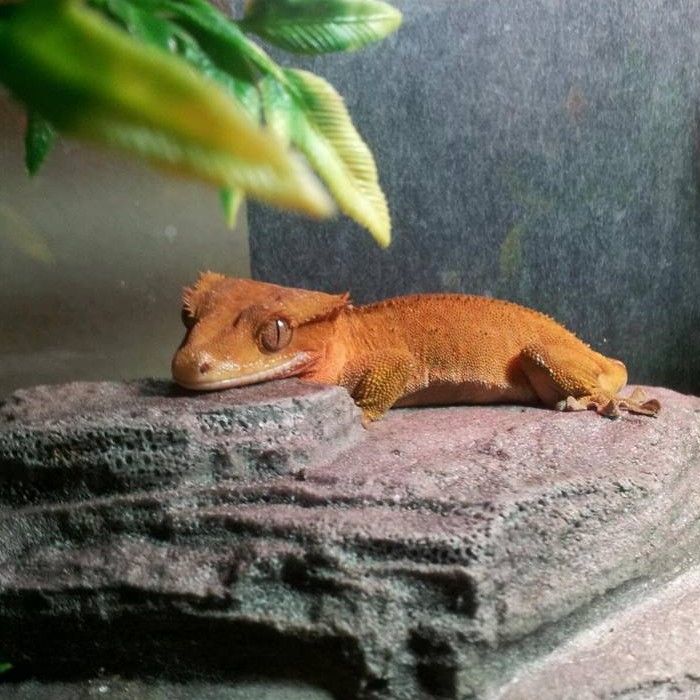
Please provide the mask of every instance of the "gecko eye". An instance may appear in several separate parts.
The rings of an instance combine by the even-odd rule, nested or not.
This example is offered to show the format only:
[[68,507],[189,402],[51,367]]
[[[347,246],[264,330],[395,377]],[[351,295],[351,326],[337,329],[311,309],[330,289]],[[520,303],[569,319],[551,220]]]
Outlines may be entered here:
[[192,315],[190,311],[185,308],[182,308],[181,313],[181,319],[184,326],[188,329],[192,328],[194,326],[195,320],[194,316]]
[[258,339],[261,347],[264,351],[271,352],[276,352],[287,346],[291,340],[292,336],[292,330],[286,320],[277,318],[266,322],[261,328],[258,334]]

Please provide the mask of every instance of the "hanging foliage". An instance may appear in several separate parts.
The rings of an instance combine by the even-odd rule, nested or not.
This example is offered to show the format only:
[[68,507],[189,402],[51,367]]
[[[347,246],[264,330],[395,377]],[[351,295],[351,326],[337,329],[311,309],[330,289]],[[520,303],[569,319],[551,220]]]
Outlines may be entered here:
[[28,0],[0,4],[0,81],[27,107],[26,166],[31,175],[38,171],[59,132],[118,148],[168,169],[208,181],[221,187],[221,200],[227,221],[232,224],[245,196],[318,217],[329,216],[337,207],[370,231],[382,247],[390,242],[390,218],[373,157],[354,125],[340,95],[324,80],[306,71],[283,69],[246,34],[252,33],[288,51],[306,54],[353,50],[381,39],[399,26],[402,16],[393,7],[377,0],[250,0],[242,18],[234,21],[204,0]]

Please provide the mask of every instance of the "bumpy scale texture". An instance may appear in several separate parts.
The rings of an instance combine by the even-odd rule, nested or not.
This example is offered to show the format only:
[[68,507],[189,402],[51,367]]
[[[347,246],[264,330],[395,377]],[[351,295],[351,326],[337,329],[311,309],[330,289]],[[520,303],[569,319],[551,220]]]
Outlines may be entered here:
[[513,303],[482,297],[451,294],[417,295],[396,298],[363,307],[352,307],[346,295],[333,295],[206,273],[185,294],[183,315],[188,331],[173,360],[173,376],[178,383],[191,389],[218,389],[297,375],[309,381],[345,386],[362,409],[365,422],[379,418],[393,405],[516,403],[537,404],[571,410],[594,409],[603,415],[616,416],[621,409],[655,416],[661,405],[639,393],[624,398],[618,395],[628,379],[623,362],[602,356],[548,316]]

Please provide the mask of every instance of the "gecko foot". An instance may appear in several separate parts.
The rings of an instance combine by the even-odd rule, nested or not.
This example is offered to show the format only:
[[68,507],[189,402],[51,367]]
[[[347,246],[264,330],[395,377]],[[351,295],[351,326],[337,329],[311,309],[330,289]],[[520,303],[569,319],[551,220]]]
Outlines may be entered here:
[[659,401],[655,399],[648,399],[645,392],[641,388],[636,388],[629,397],[615,397],[604,394],[596,394],[580,397],[568,396],[565,401],[560,401],[557,405],[557,410],[568,411],[595,410],[600,415],[611,418],[618,418],[621,414],[621,409],[633,414],[656,416],[660,410],[661,406]]
[[656,416],[661,408],[660,402],[656,399],[647,397],[646,393],[641,389],[637,387],[633,391],[629,397],[621,399],[623,407],[630,413],[651,416]]
[[362,407],[361,425],[365,429],[369,429],[370,425],[374,422],[380,419],[384,414],[383,412]]

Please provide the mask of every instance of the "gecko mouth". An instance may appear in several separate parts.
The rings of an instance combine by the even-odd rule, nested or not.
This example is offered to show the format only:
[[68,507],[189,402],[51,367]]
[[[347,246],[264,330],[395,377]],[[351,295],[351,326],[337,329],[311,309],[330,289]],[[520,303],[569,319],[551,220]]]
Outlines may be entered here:
[[213,379],[191,380],[187,378],[180,378],[173,375],[175,382],[184,388],[199,391],[210,391],[221,390],[254,384],[277,379],[288,378],[297,374],[309,364],[312,358],[308,353],[299,353],[289,360],[283,363],[270,368],[242,375],[223,377]]

